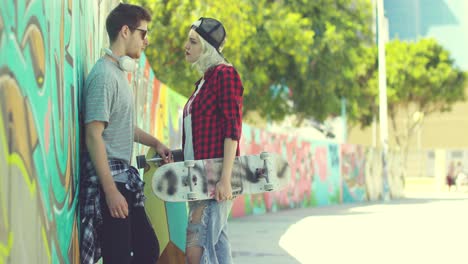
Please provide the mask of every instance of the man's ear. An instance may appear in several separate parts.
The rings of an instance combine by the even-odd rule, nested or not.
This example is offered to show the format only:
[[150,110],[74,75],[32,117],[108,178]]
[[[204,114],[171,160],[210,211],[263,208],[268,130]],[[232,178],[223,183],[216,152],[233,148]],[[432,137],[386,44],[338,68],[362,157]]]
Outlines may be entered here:
[[123,25],[120,31],[121,36],[125,39],[126,38],[130,35],[131,31],[129,27],[127,25]]

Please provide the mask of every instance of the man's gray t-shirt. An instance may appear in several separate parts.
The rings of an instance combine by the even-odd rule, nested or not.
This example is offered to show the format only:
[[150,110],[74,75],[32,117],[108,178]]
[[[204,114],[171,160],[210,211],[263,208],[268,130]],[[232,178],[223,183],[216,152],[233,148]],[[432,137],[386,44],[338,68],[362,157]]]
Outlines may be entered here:
[[122,160],[129,164],[131,159],[134,137],[134,115],[133,94],[127,78],[127,74],[119,68],[117,64],[104,57],[98,60],[88,76],[84,88],[82,105],[84,113],[84,123],[87,124],[93,121],[102,121],[107,124],[103,133],[103,137],[106,147],[107,155],[109,159],[117,159]]

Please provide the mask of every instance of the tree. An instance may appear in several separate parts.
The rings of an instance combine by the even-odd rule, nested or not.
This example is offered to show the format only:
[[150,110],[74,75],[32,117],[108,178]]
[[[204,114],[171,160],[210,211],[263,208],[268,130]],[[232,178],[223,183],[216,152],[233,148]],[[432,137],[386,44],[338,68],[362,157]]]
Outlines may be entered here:
[[150,35],[151,46],[147,48],[146,53],[154,71],[160,80],[170,87],[186,96],[190,95],[194,88],[193,84],[200,76],[185,62],[184,53],[184,46],[191,23],[202,16],[208,16],[215,17],[221,20],[227,29],[227,44],[224,52],[225,56],[239,71],[243,80],[245,88],[245,111],[262,108],[275,109],[271,114],[276,117],[276,112],[288,112],[286,108],[281,106],[285,102],[274,100],[268,90],[270,85],[281,81],[285,82],[286,68],[290,66],[285,63],[291,61],[295,64],[306,64],[306,60],[303,55],[307,50],[312,41],[313,32],[307,28],[311,22],[297,14],[290,13],[279,4],[268,0],[214,1],[186,1],[182,0],[160,1],[148,1],[139,2],[149,8],[153,15],[152,31]]
[[[454,102],[465,101],[466,74],[457,67],[447,51],[433,39],[423,39],[415,43],[396,40],[389,42],[386,47],[387,57],[388,114],[394,133],[394,138],[397,145],[402,150],[406,158],[409,148],[409,142],[417,129],[423,123],[424,117],[436,112],[450,111]],[[403,118],[403,122],[398,122],[397,117]]]
[[347,108],[347,113],[348,127],[353,127],[358,125],[362,128],[370,126],[373,122],[375,117],[379,110],[379,104],[378,100],[379,96],[377,70],[378,66],[377,51],[377,47],[373,46],[368,47],[363,49],[361,53],[361,59],[355,63],[355,69],[357,89],[354,90],[355,95],[353,96],[354,100],[348,100]]
[[339,113],[341,98],[346,97],[349,104],[355,107],[360,99],[360,82],[363,66],[355,67],[366,53],[366,48],[371,41],[372,12],[369,0],[272,1],[268,0],[209,1],[197,0],[151,0],[135,1],[130,2],[142,4],[150,9],[153,15],[152,31],[150,35],[151,46],[147,48],[146,53],[158,78],[170,87],[186,96],[190,95],[194,88],[193,83],[200,76],[184,62],[184,45],[190,24],[201,16],[212,16],[220,19],[227,29],[228,35],[225,55],[236,67],[241,75],[245,87],[244,112],[256,111],[269,120],[280,120],[289,114],[297,114],[300,121],[312,117],[322,121],[331,114]]
[[[397,39],[386,43],[387,92],[388,114],[390,123],[393,133],[390,134],[396,144],[395,148],[400,150],[403,158],[403,166],[406,166],[411,140],[424,121],[424,118],[435,112],[441,112],[450,111],[453,104],[465,100],[465,92],[467,75],[457,67],[447,51],[433,39],[422,39],[417,42],[404,42]],[[377,48],[373,47],[369,51],[363,77],[361,106],[355,113],[355,118],[362,127],[370,125],[372,118],[378,111],[378,81],[377,58]]]
[[313,22],[312,27],[315,33],[314,42],[310,48],[309,57],[309,67],[306,75],[301,78],[293,91],[294,111],[298,116],[299,121],[312,116],[319,120],[323,120],[331,114],[336,114],[340,112],[342,98],[346,98],[349,106],[348,113],[348,119],[351,123],[355,122],[357,107],[362,99],[361,95],[364,78],[366,71],[369,53],[369,48],[372,44],[372,10],[370,1],[364,0],[351,1],[347,0],[319,0],[317,1],[291,1],[291,9],[302,14]]

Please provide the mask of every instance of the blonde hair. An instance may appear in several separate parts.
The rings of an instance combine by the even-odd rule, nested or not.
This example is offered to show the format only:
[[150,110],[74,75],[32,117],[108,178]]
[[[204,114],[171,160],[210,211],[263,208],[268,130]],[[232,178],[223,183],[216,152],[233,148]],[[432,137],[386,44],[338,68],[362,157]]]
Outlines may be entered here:
[[[192,65],[200,74],[204,74],[207,70],[213,67],[222,64],[233,66],[226,61],[226,60],[220,53],[224,46],[225,42],[224,40],[219,49],[219,52],[210,44],[197,33],[198,39],[200,40],[202,48],[202,53],[198,59]],[[201,22],[197,21],[192,25],[199,26]]]

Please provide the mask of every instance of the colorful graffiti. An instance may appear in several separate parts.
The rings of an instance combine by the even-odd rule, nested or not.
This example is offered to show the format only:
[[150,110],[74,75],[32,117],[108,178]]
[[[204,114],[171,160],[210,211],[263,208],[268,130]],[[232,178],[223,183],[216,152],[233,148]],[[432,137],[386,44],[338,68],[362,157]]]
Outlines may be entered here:
[[102,46],[102,34],[91,34],[91,32],[102,32],[102,18],[113,1],[64,1],[3,1],[0,14],[0,160],[2,171],[0,175],[1,188],[0,205],[0,263],[77,263],[79,258],[78,251],[77,203],[78,125],[78,100],[84,74],[98,55],[96,51]]
[[[114,0],[92,1],[44,1],[7,0],[2,2],[0,13],[0,235],[0,263],[79,263],[77,209],[79,149],[79,104],[80,92],[87,74],[102,53],[101,48],[107,45],[104,22],[109,10],[120,1]],[[259,129],[244,124],[241,145],[243,155],[268,151],[280,153],[289,161],[292,171],[289,185],[282,191],[257,195],[247,195],[236,199],[232,213],[232,217],[273,212],[284,209],[326,205],[347,202],[380,199],[382,190],[380,154],[375,149],[310,140]],[[128,77],[134,89],[136,117],[138,126],[156,136],[173,149],[181,148],[181,110],[186,100],[157,79],[146,57],[141,57],[137,73]],[[185,228],[187,224],[187,205],[183,203],[164,203],[153,195],[147,183],[145,191],[147,197],[146,206],[149,216],[158,236],[161,247],[160,263],[184,263],[185,237]],[[398,171],[399,158],[395,153],[389,160],[389,180],[393,195],[401,195],[401,171]],[[147,148],[135,144],[134,155],[146,154]],[[150,182],[150,175],[144,175],[146,182]]]
[[281,191],[256,195],[245,195],[236,199],[233,208],[232,216],[237,217],[252,214],[260,214],[268,212],[274,212],[282,209],[299,208],[335,204],[340,202],[340,174],[339,165],[340,161],[339,156],[338,145],[334,143],[321,142],[303,139],[294,136],[290,136],[269,132],[244,125],[241,146],[243,154],[253,154],[265,151],[280,153],[288,160],[291,168],[291,177],[289,185]]
[[341,165],[342,191],[342,198],[341,196],[343,202],[361,202],[366,200],[365,169],[366,162],[365,151],[364,147],[360,146],[347,144],[343,144],[341,147]]
[[[232,217],[239,217],[252,214],[261,214],[285,209],[327,205],[351,202],[375,201],[382,199],[383,184],[382,179],[382,169],[379,149],[347,144],[341,144],[301,139],[296,137],[277,134],[243,125],[243,132],[242,146],[243,154],[252,154],[267,151],[281,153],[289,160],[292,175],[289,185],[283,190],[276,192],[257,195],[244,195],[235,200],[232,212]],[[402,197],[404,184],[403,180],[399,153],[391,152],[389,156],[389,178],[392,197]]]

